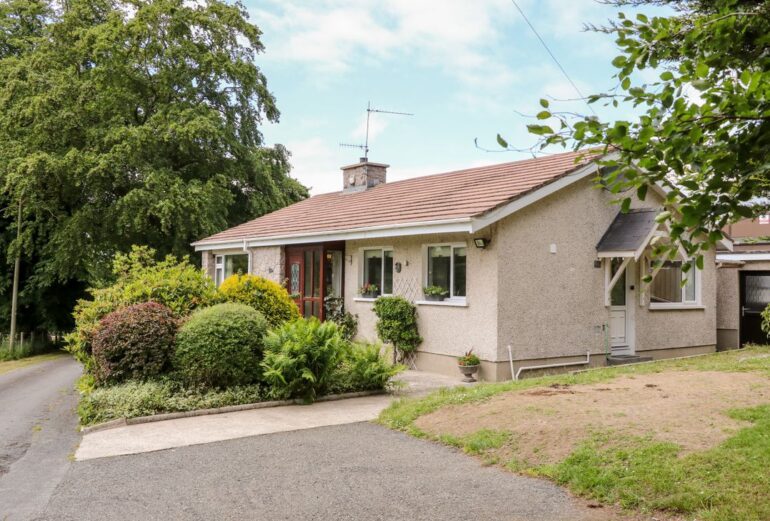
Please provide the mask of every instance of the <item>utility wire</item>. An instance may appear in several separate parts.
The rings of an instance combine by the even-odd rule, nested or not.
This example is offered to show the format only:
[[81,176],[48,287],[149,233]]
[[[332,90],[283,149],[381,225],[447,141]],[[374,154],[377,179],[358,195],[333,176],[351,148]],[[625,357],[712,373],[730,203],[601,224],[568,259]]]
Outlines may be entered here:
[[[516,0],[511,0],[513,4],[519,12],[524,20],[557,66],[568,81],[577,93],[581,99],[586,100],[586,98],[574,82],[541,36],[527,17],[519,5]],[[596,114],[591,105],[586,102],[589,109],[595,116]]]

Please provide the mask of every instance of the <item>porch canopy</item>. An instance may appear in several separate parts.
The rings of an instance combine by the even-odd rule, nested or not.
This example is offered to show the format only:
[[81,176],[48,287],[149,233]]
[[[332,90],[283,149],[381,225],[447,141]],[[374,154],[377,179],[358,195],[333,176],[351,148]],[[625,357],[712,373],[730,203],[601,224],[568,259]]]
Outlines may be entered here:
[[[610,296],[612,289],[621,278],[630,262],[639,260],[657,232],[659,224],[655,220],[660,211],[659,209],[637,209],[624,213],[620,212],[610,225],[597,245],[597,256],[604,261],[605,273],[605,305],[610,306]],[[613,267],[611,262],[613,258],[623,259],[619,266]]]

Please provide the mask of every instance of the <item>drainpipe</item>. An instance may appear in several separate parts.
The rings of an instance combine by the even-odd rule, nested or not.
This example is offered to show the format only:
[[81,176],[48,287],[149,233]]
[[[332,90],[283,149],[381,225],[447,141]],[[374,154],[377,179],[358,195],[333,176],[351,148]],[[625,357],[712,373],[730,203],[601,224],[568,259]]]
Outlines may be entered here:
[[511,373],[511,378],[516,380],[515,375],[513,362],[512,349],[510,343],[507,347],[508,352],[509,356],[509,361]]

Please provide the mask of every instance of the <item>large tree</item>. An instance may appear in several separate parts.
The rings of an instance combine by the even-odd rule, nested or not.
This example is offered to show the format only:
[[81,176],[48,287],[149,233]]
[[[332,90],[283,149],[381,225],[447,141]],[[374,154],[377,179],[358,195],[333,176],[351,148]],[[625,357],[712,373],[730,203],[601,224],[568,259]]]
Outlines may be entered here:
[[[567,113],[541,99],[540,124],[529,125],[530,131],[541,137],[540,146],[559,145],[576,148],[599,147],[617,154],[606,164],[615,170],[607,179],[626,209],[629,204],[628,190],[633,188],[642,199],[654,183],[668,189],[667,205],[673,210],[659,216],[670,225],[673,242],[660,253],[671,253],[681,245],[702,264],[702,251],[714,246],[724,225],[741,218],[768,212],[767,197],[770,193],[770,0],[615,0],[608,2],[621,7],[667,6],[671,15],[650,17],[638,13],[633,19],[620,12],[617,21],[599,29],[614,35],[621,54],[611,61],[617,69],[618,86],[614,91],[592,95],[586,101],[611,107],[635,106],[638,117],[604,121],[594,115]],[[651,70],[659,78],[649,83],[641,80]]]
[[[113,253],[128,250],[132,244],[149,244],[161,255],[190,253],[189,242],[308,196],[305,188],[289,176],[288,152],[281,146],[265,147],[259,127],[265,121],[278,121],[279,112],[254,57],[263,49],[259,29],[248,21],[244,6],[216,0],[66,0],[62,2],[35,0],[5,0],[0,6],[0,209],[6,208],[0,224],[0,246],[7,255],[8,267],[19,250],[24,260],[23,300],[33,321],[61,322],[56,310],[68,314],[73,300],[85,285],[106,276]],[[22,204],[22,241],[15,241],[17,205]],[[7,299],[10,275],[0,277],[0,290]],[[54,295],[60,299],[53,311],[45,309]]]

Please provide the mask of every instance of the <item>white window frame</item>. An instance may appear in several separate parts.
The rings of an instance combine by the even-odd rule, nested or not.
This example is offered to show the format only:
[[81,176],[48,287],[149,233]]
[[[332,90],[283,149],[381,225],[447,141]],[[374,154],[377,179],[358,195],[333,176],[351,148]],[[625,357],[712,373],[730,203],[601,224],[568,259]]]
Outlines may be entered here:
[[[449,296],[445,301],[461,304],[466,303],[468,290],[468,255],[469,249],[466,243],[459,242],[455,243],[437,243],[425,244],[423,247],[423,253],[422,257],[424,261],[423,266],[423,287],[428,286],[428,269],[429,263],[428,252],[430,247],[450,247],[450,281]],[[454,278],[455,274],[454,263],[454,252],[455,248],[466,248],[466,296],[454,296]]]
[[[379,296],[391,296],[395,293],[384,293],[385,267],[385,252],[391,252],[391,256],[393,259],[394,249],[392,246],[367,246],[359,248],[359,256],[360,266],[358,278],[359,280],[358,288],[362,287],[364,283],[365,261],[365,251],[380,251],[382,259],[381,274],[381,284]],[[394,277],[393,285],[395,285],[395,261],[394,259],[393,279]]]
[[[251,252],[247,251],[237,250],[238,251],[221,252],[214,255],[214,280],[216,287],[219,287],[226,277],[224,273],[225,265],[225,257],[229,256],[246,255],[247,257],[247,273],[252,273],[252,257]],[[221,281],[220,278],[220,272],[221,274]]]
[[[692,277],[695,285],[695,296],[694,300],[686,300],[686,286],[680,286],[682,302],[677,302],[665,303],[652,301],[652,281],[650,282],[649,295],[649,310],[666,310],[703,308],[702,299],[702,271],[695,266],[694,262],[690,260],[674,259],[673,262],[681,262],[683,266],[688,263],[692,263],[691,269],[687,272],[681,271],[682,278],[688,278]],[[651,265],[650,270],[657,275],[657,271],[653,270]],[[655,261],[650,261],[651,264]]]

